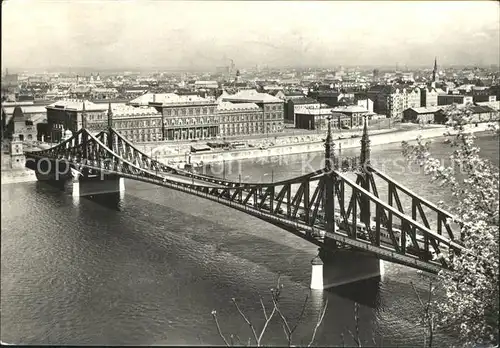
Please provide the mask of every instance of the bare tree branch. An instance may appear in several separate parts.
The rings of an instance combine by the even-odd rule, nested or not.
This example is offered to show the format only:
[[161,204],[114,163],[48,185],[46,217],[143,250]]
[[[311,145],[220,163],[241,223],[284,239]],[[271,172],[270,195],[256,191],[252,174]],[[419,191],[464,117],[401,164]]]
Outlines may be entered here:
[[348,330],[347,330],[351,337],[358,347],[360,347],[360,343],[358,339],[356,337],[349,328]]
[[265,319],[267,320],[268,318],[266,311],[265,305],[264,305],[262,297],[259,295],[260,302],[262,307]]
[[235,336],[240,345],[244,345],[241,340],[239,336],[236,334],[235,335]]
[[425,310],[425,306],[422,301],[420,296],[413,282],[410,282],[411,286],[412,286],[415,293],[421,306],[423,310]]
[[268,318],[267,318],[265,323],[258,338],[257,345],[260,346],[260,343],[263,336],[266,331],[268,325],[274,315],[276,311],[276,307],[274,307],[271,313]]
[[320,315],[315,327],[313,333],[310,343],[308,345],[309,348],[313,343],[316,335],[317,330],[321,324],[322,322],[327,309],[328,303],[328,298],[325,303],[325,305],[322,311],[320,311]]
[[304,316],[305,310],[309,297],[310,294],[308,293],[304,301],[302,309],[297,321],[295,325],[291,331],[292,334],[296,329],[300,323]]
[[245,315],[241,310],[238,305],[235,299],[236,298],[232,298],[232,301],[237,309],[240,315],[249,326],[251,329],[257,344],[258,344],[258,337],[256,333],[255,329],[253,325],[248,319]]
[[212,312],[212,315],[215,321],[217,328],[219,334],[222,339],[226,345],[227,346],[229,347],[230,346],[227,340],[222,333],[219,325],[217,317],[216,312],[214,309]]

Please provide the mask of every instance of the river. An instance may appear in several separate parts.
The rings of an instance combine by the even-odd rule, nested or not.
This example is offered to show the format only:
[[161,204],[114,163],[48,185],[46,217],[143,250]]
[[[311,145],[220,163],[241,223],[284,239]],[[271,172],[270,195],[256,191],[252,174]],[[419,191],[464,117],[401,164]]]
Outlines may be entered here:
[[[269,293],[280,275],[283,286],[281,308],[292,324],[301,311],[303,302],[309,292],[311,260],[317,253],[317,247],[276,227],[240,212],[185,194],[143,183],[126,180],[126,194],[119,200],[106,196],[76,199],[44,183],[37,182],[2,185],[1,264],[1,341],[18,344],[171,345],[223,345],[211,315],[215,308],[224,335],[237,334],[245,343],[251,333],[230,300],[234,297],[246,315],[260,329],[264,321],[258,294],[262,295],[269,311],[271,307]],[[305,308],[304,320],[295,333],[294,344],[308,344],[321,305],[328,299],[328,306],[323,325],[318,329],[315,345],[329,346],[342,344],[342,332],[347,346],[354,345],[347,330],[354,332],[354,301],[359,302],[361,340],[370,346],[373,336],[381,345],[422,345],[422,328],[418,324],[419,306],[409,282],[415,282],[419,290],[425,291],[427,285],[413,269],[386,263],[386,273],[382,280],[371,280],[312,294]],[[241,161],[242,179],[254,182],[286,179],[317,168],[322,160],[321,154],[307,154],[275,159]],[[391,176],[432,201],[449,201],[449,193],[429,184],[425,175],[401,170],[400,144],[372,147],[372,157],[375,164]],[[279,319],[275,317],[262,341],[268,345],[282,345],[286,343]],[[498,138],[484,135],[477,139],[484,155],[498,163]],[[239,179],[236,163],[226,163],[226,169],[211,167],[227,178]],[[440,332],[436,338],[438,346],[457,344],[456,338]],[[449,148],[436,138],[432,150],[443,159]],[[345,150],[344,155],[354,155],[357,150]]]

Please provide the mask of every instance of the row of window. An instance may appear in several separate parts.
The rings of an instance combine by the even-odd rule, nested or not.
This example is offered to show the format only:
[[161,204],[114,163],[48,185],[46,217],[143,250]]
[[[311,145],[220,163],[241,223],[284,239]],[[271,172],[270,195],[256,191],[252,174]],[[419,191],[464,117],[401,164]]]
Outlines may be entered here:
[[283,110],[283,105],[279,104],[275,105],[266,105],[265,108],[266,111],[271,111],[269,110],[275,111],[279,111]]
[[144,142],[158,141],[162,140],[162,138],[161,134],[154,134],[156,133],[148,134],[126,134],[122,132],[121,132],[127,139],[133,143]]
[[283,114],[281,113],[267,113],[266,115],[266,119],[279,119],[281,115],[282,118],[283,116]]
[[123,129],[119,132],[125,135],[148,134],[161,134],[161,128],[151,128],[149,129],[128,129],[130,130]]
[[167,116],[185,116],[190,115],[188,116],[201,115],[214,114],[215,112],[215,107],[209,107],[206,106],[202,107],[193,107],[171,108],[173,109],[167,108],[163,109],[164,115]]
[[151,120],[145,120],[123,121],[117,121],[113,120],[113,127],[118,129],[127,128],[136,128],[151,127],[155,127],[160,126],[160,128],[162,124],[161,119],[153,119]]
[[219,122],[228,122],[247,121],[253,121],[257,120],[262,119],[262,113],[251,113],[249,114],[228,115],[220,115],[219,118]]

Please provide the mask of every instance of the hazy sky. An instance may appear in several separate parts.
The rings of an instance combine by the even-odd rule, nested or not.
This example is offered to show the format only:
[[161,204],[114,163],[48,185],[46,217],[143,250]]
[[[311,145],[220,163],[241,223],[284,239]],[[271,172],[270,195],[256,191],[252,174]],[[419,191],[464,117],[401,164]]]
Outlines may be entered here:
[[2,68],[88,67],[116,68],[125,67],[157,67],[172,68],[193,67],[212,68],[228,64],[224,57],[233,59],[238,68],[259,65],[280,66],[391,65],[431,65],[436,55],[440,64],[499,64],[499,46],[499,4],[493,1],[427,2],[322,1],[318,2],[294,1],[267,2],[207,1],[201,2],[173,1],[78,1],[8,0],[2,3]]

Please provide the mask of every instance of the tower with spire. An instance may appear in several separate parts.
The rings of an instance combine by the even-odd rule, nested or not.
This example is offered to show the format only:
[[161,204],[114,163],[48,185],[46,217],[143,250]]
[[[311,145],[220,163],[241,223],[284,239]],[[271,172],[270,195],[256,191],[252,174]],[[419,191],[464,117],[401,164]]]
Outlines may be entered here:
[[85,102],[83,102],[82,105],[82,111],[81,115],[82,119],[82,127],[83,129],[87,128],[86,112],[85,107]]
[[[364,124],[362,137],[360,143],[361,143],[360,164],[360,183],[364,190],[370,192],[370,176],[371,174],[367,166],[370,164],[370,142],[368,134],[368,120],[367,116],[364,116]],[[369,197],[363,196],[360,203],[360,220],[370,227],[370,202]]]
[[108,123],[108,128],[112,128],[113,124],[113,115],[111,106],[111,102],[109,102],[108,105],[107,117]]
[[109,102],[108,107],[107,117],[108,123],[108,144],[107,144],[110,149],[113,149],[113,138],[111,134],[111,130],[113,126],[113,115],[111,107],[111,102]]
[[437,60],[437,57],[435,57],[434,67],[432,77],[432,81],[433,83],[437,82],[438,78]]
[[366,116],[364,116],[364,124],[363,131],[361,139],[361,146],[360,163],[363,169],[364,170],[369,163],[370,161],[370,142],[368,134],[368,120]]
[[330,172],[334,169],[334,149],[335,145],[333,141],[331,126],[331,121],[332,117],[330,115],[327,119],[327,135],[325,141],[325,166],[327,171]]

